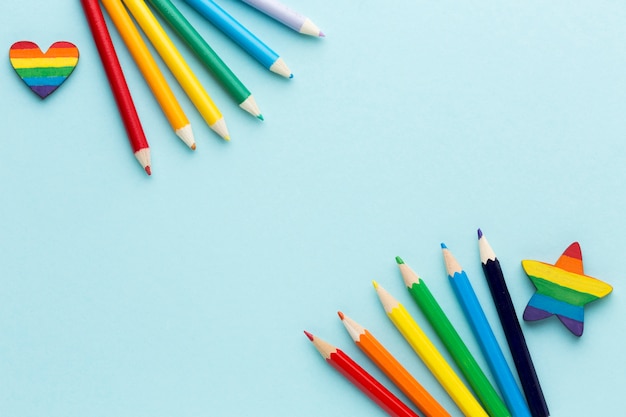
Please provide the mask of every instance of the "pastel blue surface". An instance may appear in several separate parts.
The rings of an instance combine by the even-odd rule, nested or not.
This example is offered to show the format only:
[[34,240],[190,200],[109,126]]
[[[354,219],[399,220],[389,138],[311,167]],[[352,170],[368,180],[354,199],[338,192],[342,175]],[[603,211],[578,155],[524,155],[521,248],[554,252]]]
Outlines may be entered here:
[[[475,229],[481,227],[499,257],[519,317],[535,289],[519,264],[522,258],[553,262],[572,241],[580,241],[586,273],[614,285],[614,293],[587,306],[584,336],[575,337],[554,318],[522,325],[550,410],[554,416],[621,415],[626,382],[624,277],[626,113],[626,4],[621,2],[447,1],[346,2],[289,0],[288,5],[311,18],[328,35],[324,40],[301,36],[237,0],[223,0],[219,3],[279,52],[294,73],[292,81],[268,72],[180,0],[175,3],[253,93],[267,121],[261,122],[238,108],[180,41],[172,37],[225,116],[233,141],[225,143],[209,129],[168,73],[167,77],[193,125],[198,147],[194,154],[175,137],[115,30],[111,33],[152,149],[152,177],[147,177],[133,156],[79,2],[26,1],[4,2],[0,9],[1,42],[7,55],[0,69],[0,97],[3,131],[0,143],[0,415],[20,417],[118,416],[384,416],[383,412],[325,363],[301,331],[307,330],[341,348],[395,392],[399,392],[354,345],[335,314],[340,309],[370,330],[454,416],[462,415],[385,316],[370,282],[375,279],[399,299],[443,351],[442,346],[407,292],[393,258],[400,256],[422,276],[481,365],[487,365],[448,283],[438,242],[446,241],[467,273],[490,321],[498,322],[479,260]],[[82,57],[71,77],[44,102],[25,88],[8,61],[8,48],[18,40],[32,40],[43,48],[62,39],[76,43]],[[501,346],[507,345],[500,327],[493,327]]]

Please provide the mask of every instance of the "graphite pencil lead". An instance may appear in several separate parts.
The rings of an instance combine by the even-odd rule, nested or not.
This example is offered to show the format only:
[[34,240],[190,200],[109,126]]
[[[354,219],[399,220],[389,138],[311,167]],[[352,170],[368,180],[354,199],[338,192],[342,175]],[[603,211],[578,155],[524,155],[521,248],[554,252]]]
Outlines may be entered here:
[[444,243],[441,244],[443,253],[444,261],[447,272],[450,277],[454,277],[455,274],[463,272],[463,269]]
[[176,134],[187,146],[193,150],[195,150],[196,146],[194,135],[190,124],[188,124],[175,131]]
[[420,284],[421,280],[417,273],[416,273],[406,264],[401,260],[402,262],[398,262],[398,266],[400,270],[404,283],[407,288],[411,288],[415,284]]
[[240,108],[241,108],[255,117],[259,118],[259,119],[263,120],[263,117],[254,97],[250,94],[244,101],[239,104]]
[[486,264],[488,260],[492,261],[497,262],[497,258],[495,253],[488,242],[486,237],[481,234],[478,240],[480,258],[482,263]]
[[273,72],[286,78],[293,78],[293,75],[291,71],[283,59],[279,57],[270,67],[269,69]]
[[230,137],[226,123],[223,117],[220,117],[216,122],[211,125],[208,126],[225,140],[229,141]]

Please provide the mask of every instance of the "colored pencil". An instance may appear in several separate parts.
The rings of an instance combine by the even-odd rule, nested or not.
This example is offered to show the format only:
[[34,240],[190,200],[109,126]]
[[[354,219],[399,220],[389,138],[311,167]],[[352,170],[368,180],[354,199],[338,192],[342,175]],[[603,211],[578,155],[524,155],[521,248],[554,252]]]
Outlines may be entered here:
[[404,306],[374,281],[375,289],[383,307],[389,318],[442,386],[461,410],[466,417],[487,417],[488,415],[469,390],[423,331],[410,315]]
[[281,57],[223,9],[212,0],[183,0],[188,4],[236,43],[250,55],[271,71],[284,77],[289,78],[293,77],[291,71]]
[[312,36],[321,37],[325,36],[323,32],[308,18],[293,10],[276,0],[241,0],[244,2],[262,12],[281,23],[299,33]]
[[550,415],[545,398],[522,330],[498,259],[480,228],[478,234],[479,251],[483,270],[510,349],[526,399],[533,417],[546,417]]
[[448,277],[454,289],[455,294],[475,335],[508,407],[515,417],[530,416],[530,414],[520,390],[509,367],[476,295],[466,274],[443,242],[441,245]]
[[226,140],[230,139],[227,127],[222,114],[174,45],[143,0],[123,0],[124,3],[181,86],[211,129]]
[[389,378],[424,414],[427,417],[450,417],[450,415],[402,365],[371,333],[353,320],[339,311],[338,314],[344,326],[355,343]]
[[172,3],[170,0],[148,0],[151,5],[155,8],[164,19],[193,51],[196,55],[211,72],[217,80],[238,104],[243,109],[263,121],[263,117],[254,98],[250,92],[245,86],[214,51],[197,31]]
[[410,293],[441,340],[490,416],[495,417],[510,417],[511,414],[465,344],[422,278],[417,275],[400,257],[395,257],[404,281]]
[[334,346],[305,331],[306,335],[326,361],[370,398],[391,416],[398,417],[415,417],[418,415],[413,411],[371,375],[341,350]]
[[151,174],[150,155],[149,146],[125,79],[103,15],[97,0],[80,0],[98,51],[127,133],[134,155],[149,176]]
[[195,151],[196,146],[192,129],[189,121],[144,41],[125,8],[120,0],[101,0],[111,19],[118,30],[133,59],[143,76],[170,124],[179,138],[189,147]]

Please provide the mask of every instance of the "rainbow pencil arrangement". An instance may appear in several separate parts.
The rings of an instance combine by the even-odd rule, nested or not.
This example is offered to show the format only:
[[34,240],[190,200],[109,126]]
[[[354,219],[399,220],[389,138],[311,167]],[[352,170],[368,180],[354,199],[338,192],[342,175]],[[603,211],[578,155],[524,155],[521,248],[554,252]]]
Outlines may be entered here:
[[[495,383],[491,383],[425,283],[399,256],[396,260],[406,287],[454,361],[451,365],[438,350],[404,306],[387,291],[374,281],[374,286],[386,315],[460,410],[465,417],[546,417],[550,415],[537,375],[498,260],[482,232],[478,229],[478,241],[481,263],[515,366],[509,367],[467,275],[445,245],[441,244],[446,272],[458,301],[485,359]],[[370,331],[339,311],[340,318],[352,340],[358,347],[410,401],[410,405],[402,405],[400,400],[344,352],[306,333],[325,358],[349,380],[356,385],[391,416],[402,416],[420,413],[428,417],[443,417],[451,415],[389,351]],[[610,285],[583,274],[579,244],[575,243],[570,246],[554,266],[534,261],[523,260],[522,265],[538,290],[524,313],[524,318],[534,320],[554,314],[573,332],[582,328],[581,320],[576,322],[565,314],[569,311],[552,299],[539,306],[538,297],[551,297],[556,300],[565,292],[575,288],[577,292],[572,305],[581,298],[580,305],[606,295],[611,291]],[[514,375],[515,370],[519,378],[520,387]]]
[[[167,119],[178,137],[192,150],[196,149],[194,134],[187,118],[139,32],[143,31],[147,38],[210,128],[223,139],[230,140],[230,134],[223,116],[218,107],[194,73],[144,0],[81,0],[82,5],[126,129],[133,151],[146,173],[151,174],[149,146],[135,108],[104,19],[99,3],[104,6]],[[254,96],[202,37],[170,0],[147,0],[150,5],[182,39],[240,108],[260,120],[264,119]],[[76,64],[69,61],[74,58],[78,60],[78,50],[67,45],[53,45],[46,57],[50,59],[49,63],[41,59],[27,61],[30,56],[41,52],[25,42],[11,49],[11,62],[20,76],[40,96],[45,97],[62,83]],[[212,0],[184,0],[193,8],[260,63],[274,73],[289,78],[294,77],[284,60],[225,10]],[[325,36],[312,21],[275,0],[250,1],[245,2],[299,33],[320,37]]]

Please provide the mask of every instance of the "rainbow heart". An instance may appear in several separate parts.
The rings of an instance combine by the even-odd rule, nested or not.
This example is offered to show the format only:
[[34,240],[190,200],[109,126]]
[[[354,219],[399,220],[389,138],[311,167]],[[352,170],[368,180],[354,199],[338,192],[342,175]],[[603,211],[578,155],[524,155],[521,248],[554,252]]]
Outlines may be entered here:
[[61,41],[53,43],[47,51],[43,53],[37,44],[29,41],[19,41],[12,45],[9,52],[9,56],[11,64],[19,76],[28,86],[32,90],[43,99],[56,90],[69,76],[77,65],[79,56],[78,48],[73,44],[69,42]]

